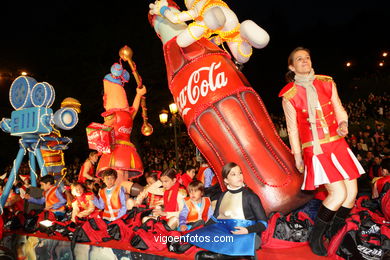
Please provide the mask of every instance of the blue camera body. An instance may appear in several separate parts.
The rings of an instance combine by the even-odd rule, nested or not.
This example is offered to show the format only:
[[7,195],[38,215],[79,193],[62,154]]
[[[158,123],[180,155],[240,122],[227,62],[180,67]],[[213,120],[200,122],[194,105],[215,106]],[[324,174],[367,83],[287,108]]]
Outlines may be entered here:
[[55,92],[53,87],[47,82],[41,82],[39,83],[33,78],[25,76],[19,76],[12,84],[10,90],[10,102],[15,110],[11,114],[11,119],[4,118],[0,123],[0,128],[4,131],[9,133],[14,136],[21,136],[34,134],[38,135],[51,133],[54,125],[59,128],[65,130],[69,130],[75,127],[78,121],[78,113],[72,108],[65,107],[58,110],[54,113],[52,109],[50,108],[54,101],[55,97]]

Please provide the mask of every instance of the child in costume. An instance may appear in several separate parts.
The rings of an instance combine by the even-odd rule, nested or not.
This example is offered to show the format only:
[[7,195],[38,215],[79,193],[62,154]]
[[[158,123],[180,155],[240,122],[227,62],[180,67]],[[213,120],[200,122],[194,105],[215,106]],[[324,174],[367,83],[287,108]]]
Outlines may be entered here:
[[97,178],[95,178],[95,165],[97,162],[99,158],[99,155],[97,151],[93,151],[89,153],[89,156],[84,163],[81,168],[80,171],[78,178],[78,182],[80,183],[84,183],[87,181],[85,180],[90,180],[95,181],[99,179]]
[[[205,257],[229,257],[222,255],[237,256],[254,256],[256,250],[260,245],[260,241],[261,233],[268,227],[267,218],[261,202],[258,196],[252,191],[244,185],[243,175],[240,168],[236,163],[231,162],[223,166],[222,173],[222,177],[228,189],[220,197],[217,202],[214,214],[208,222],[205,227],[196,230],[189,233],[189,243],[208,250],[212,252],[202,251],[198,253],[200,258]],[[232,237],[232,239],[226,239],[225,242],[214,242],[216,236]],[[197,237],[210,237],[209,241],[205,240],[193,239]]]
[[218,183],[218,181],[214,173],[211,168],[205,160],[206,159],[202,158],[202,162],[200,166],[199,170],[197,174],[197,179],[203,183],[205,188],[208,188]]
[[167,220],[168,225],[173,229],[177,228],[179,223],[178,219],[180,211],[183,207],[184,199],[187,195],[185,190],[180,184],[178,180],[179,177],[175,169],[170,168],[163,172],[160,177],[161,182],[163,187],[165,191],[163,196],[164,208],[159,207],[153,210],[153,215],[157,217],[160,216]]
[[186,171],[185,173],[181,175],[181,184],[187,189],[189,184],[193,181],[193,179],[195,176],[195,167],[191,165],[189,165],[186,167]]
[[204,193],[204,186],[202,182],[195,180],[188,185],[187,190],[189,193],[189,197],[185,198],[184,206],[180,213],[179,218],[179,227],[180,231],[185,231],[195,227],[203,224],[209,220],[213,213],[213,208],[212,210],[210,198],[206,197],[203,197]]
[[161,188],[162,183],[158,180],[158,176],[159,172],[146,172],[145,175],[146,180],[147,184],[144,189],[137,197],[136,201],[136,205],[140,205],[146,199],[146,203],[149,208],[156,208],[158,205],[159,207],[163,205],[163,197],[164,191],[162,187]]
[[99,215],[99,211],[95,206],[93,202],[95,198],[94,194],[91,192],[86,190],[83,184],[79,183],[76,183],[71,185],[71,192],[74,197],[74,199],[72,203],[72,216],[71,220],[76,223],[77,218],[91,218],[95,217]]
[[50,175],[44,175],[40,181],[40,185],[43,191],[43,197],[39,199],[33,198],[28,194],[25,194],[25,198],[30,202],[38,204],[45,204],[45,208],[43,209],[53,212],[57,218],[61,218],[64,216],[65,212],[66,199],[64,198],[63,194],[58,187],[54,185],[54,176]]
[[109,221],[113,221],[120,218],[125,214],[127,210],[126,201],[127,199],[125,195],[131,193],[133,183],[129,181],[124,181],[119,184],[115,184],[118,176],[116,170],[110,168],[102,171],[103,181],[106,186],[106,188],[101,189],[99,192],[99,198],[94,201],[96,207],[103,210],[102,216],[104,220]]

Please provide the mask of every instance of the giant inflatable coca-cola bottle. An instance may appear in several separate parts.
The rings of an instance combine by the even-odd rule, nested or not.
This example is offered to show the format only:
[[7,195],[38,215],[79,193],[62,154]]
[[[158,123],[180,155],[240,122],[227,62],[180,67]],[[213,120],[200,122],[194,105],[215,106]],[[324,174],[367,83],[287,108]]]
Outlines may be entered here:
[[267,213],[274,211],[288,212],[304,204],[310,197],[299,190],[304,177],[296,170],[293,157],[288,148],[279,137],[262,101],[258,95],[251,87],[244,75],[238,70],[228,54],[217,46],[206,39],[202,38],[186,48],[180,48],[176,42],[176,37],[171,37],[178,33],[177,24],[175,29],[169,28],[169,22],[165,21],[160,17],[155,17],[154,26],[162,40],[167,72],[169,87],[192,140],[210,164],[217,175],[220,184],[224,188],[221,172],[223,165],[229,162],[235,162],[241,166],[245,183],[260,196],[264,207]]

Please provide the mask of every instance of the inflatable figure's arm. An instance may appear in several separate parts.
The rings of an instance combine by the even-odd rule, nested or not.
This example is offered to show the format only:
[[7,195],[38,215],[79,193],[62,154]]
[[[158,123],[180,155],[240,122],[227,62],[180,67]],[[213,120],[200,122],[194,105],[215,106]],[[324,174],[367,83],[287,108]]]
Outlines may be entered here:
[[341,102],[337,91],[336,85],[333,81],[332,88],[332,93],[331,100],[336,118],[338,123],[339,127],[337,131],[340,136],[346,136],[348,133],[348,116]]
[[158,15],[162,16],[166,18],[171,22],[175,24],[183,23],[183,22],[187,21],[194,20],[199,16],[197,10],[195,9],[191,9],[187,11],[179,12],[176,11],[176,9],[170,9],[166,0],[159,0],[152,4],[149,5],[150,9],[150,14],[153,15]]
[[134,110],[134,111],[132,115],[132,119],[134,119],[138,111],[140,104],[141,99],[143,95],[145,95],[147,91],[146,90],[145,86],[143,84],[142,88],[137,88],[136,90],[137,92],[133,102],[132,108],[133,106]]
[[288,134],[291,148],[291,152],[294,154],[295,164],[298,170],[302,173],[304,170],[304,165],[302,157],[301,144],[299,136],[299,134],[297,122],[297,117],[295,109],[292,104],[291,104],[287,98],[283,98],[282,103],[283,108],[286,120]]

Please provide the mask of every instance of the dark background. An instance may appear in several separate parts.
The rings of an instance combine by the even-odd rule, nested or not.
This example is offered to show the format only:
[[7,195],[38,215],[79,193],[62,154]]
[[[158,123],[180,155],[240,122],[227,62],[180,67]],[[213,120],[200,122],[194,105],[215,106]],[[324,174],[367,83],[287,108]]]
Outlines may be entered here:
[[[166,74],[161,43],[148,23],[147,16],[149,1],[145,0],[110,1],[75,1],[57,0],[52,2],[38,1],[3,3],[0,18],[1,25],[0,56],[0,117],[9,117],[12,109],[8,99],[8,91],[13,79],[19,75],[21,71],[26,71],[39,82],[46,81],[53,85],[56,91],[56,99],[52,108],[56,110],[65,97],[76,97],[82,104],[79,125],[72,131],[62,131],[63,135],[72,137],[74,141],[67,153],[68,159],[77,156],[84,158],[87,154],[85,127],[91,122],[101,122],[103,78],[109,71],[111,65],[119,60],[118,51],[124,45],[129,45],[134,51],[133,58],[148,90],[147,98],[149,118],[156,131],[151,137],[143,137],[140,133],[141,117],[137,115],[132,138],[140,143],[146,140],[154,141],[163,130],[158,121],[158,115],[161,109],[166,108],[173,100],[167,87]],[[264,101],[269,111],[274,114],[282,114],[281,101],[277,96],[278,92],[284,85],[284,75],[287,70],[287,57],[291,50],[298,46],[303,46],[311,50],[313,66],[317,74],[332,75],[338,85],[339,92],[343,101],[352,101],[371,92],[381,95],[389,88],[389,58],[385,59],[381,57],[382,52],[390,50],[389,38],[390,24],[389,17],[390,5],[388,1],[272,1],[226,0],[227,4],[236,12],[240,21],[252,19],[269,33],[271,39],[269,45],[261,50],[255,50],[250,61],[243,67],[243,72]],[[0,132],[0,143],[3,147],[0,153],[0,166],[10,164],[18,148],[17,138]],[[136,84],[133,77],[126,86],[130,104],[134,95]],[[385,67],[377,66],[380,60],[385,60]],[[349,69],[345,65],[348,60],[353,63]],[[178,1],[179,5],[183,6],[182,1]]]

